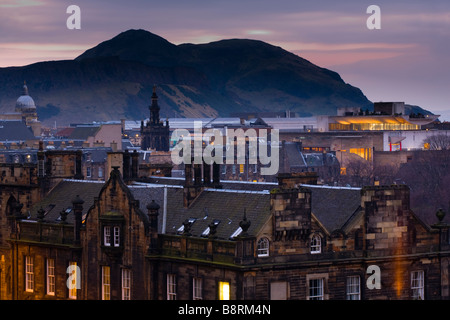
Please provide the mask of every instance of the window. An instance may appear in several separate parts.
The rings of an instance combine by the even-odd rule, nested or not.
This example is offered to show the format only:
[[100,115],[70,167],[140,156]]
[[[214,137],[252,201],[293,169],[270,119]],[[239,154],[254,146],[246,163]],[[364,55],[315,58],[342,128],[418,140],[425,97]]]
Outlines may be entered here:
[[120,246],[120,228],[118,226],[114,226],[114,247],[116,247]]
[[91,177],[91,167],[88,167],[86,168],[87,172],[86,176],[89,177]]
[[25,291],[29,292],[33,292],[34,288],[34,261],[33,257],[29,256],[25,256]]
[[266,238],[261,238],[258,240],[257,247],[257,251],[258,257],[265,257],[269,256],[269,240]]
[[110,267],[108,266],[102,266],[102,300],[110,300],[110,284],[111,286],[110,277]]
[[311,239],[311,244],[310,248],[311,254],[314,254],[321,253],[321,237],[318,235],[313,235],[313,236]]
[[201,300],[203,299],[202,294],[202,278],[194,277],[193,280],[193,300]]
[[176,300],[176,275],[174,274],[167,274],[167,300]]
[[351,277],[347,277],[347,300],[360,300],[360,277],[358,276],[349,276]]
[[103,178],[103,168],[99,167],[98,170],[98,176],[99,178]]
[[120,227],[118,226],[113,226],[115,227],[109,226],[104,226],[104,246],[110,246],[119,247],[120,245]]
[[229,282],[219,282],[219,300],[230,300],[230,287]]
[[109,226],[105,226],[104,229],[104,245],[107,246],[111,246],[111,227]]
[[309,300],[323,300],[324,296],[324,283],[323,278],[318,278],[314,279],[310,279],[309,282]]
[[69,299],[76,299],[77,297],[77,287],[81,286],[80,285],[80,284],[76,282],[80,281],[80,275],[81,274],[77,273],[79,268],[77,267],[77,263],[75,262],[70,262],[69,265],[69,269],[72,272],[70,277],[72,281],[71,285],[70,283],[69,294]]
[[53,259],[47,259],[46,266],[47,283],[46,284],[46,294],[49,295],[55,295],[55,264],[54,266],[55,260]]
[[424,271],[414,271],[412,272],[411,273],[411,281],[412,299],[417,300],[424,300]]
[[122,269],[122,300],[130,300],[131,284],[131,270],[127,269]]

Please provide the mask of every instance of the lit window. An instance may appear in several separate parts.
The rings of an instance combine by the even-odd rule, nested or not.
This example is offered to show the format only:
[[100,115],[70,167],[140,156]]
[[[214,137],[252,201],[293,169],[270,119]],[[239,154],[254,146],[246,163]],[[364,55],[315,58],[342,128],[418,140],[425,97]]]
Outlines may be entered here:
[[417,300],[424,300],[424,271],[414,271],[412,272],[411,273],[411,281],[412,299]]
[[349,276],[351,277],[347,277],[347,300],[360,300],[360,277],[358,276]]
[[54,259],[47,259],[46,268],[47,279],[46,294],[49,295],[55,295],[55,263]]
[[323,278],[318,278],[316,279],[310,279],[309,282],[309,300],[323,300],[324,296],[323,284],[324,284]]
[[311,239],[311,247],[310,245],[311,254],[314,254],[321,253],[321,237],[318,235],[314,235]]
[[269,240],[266,238],[262,238],[258,240],[257,247],[257,251],[258,257],[265,257],[269,256]]
[[167,300],[176,300],[176,275],[174,274],[167,274]]
[[230,287],[229,282],[219,282],[219,300],[230,300]]
[[102,300],[110,300],[110,283],[111,285],[110,278],[110,267],[108,266],[102,266]]
[[131,270],[127,269],[122,269],[122,300],[130,300],[131,284]]
[[70,276],[71,281],[69,289],[69,299],[76,299],[77,297],[77,286],[78,288],[80,284],[78,283],[77,283],[80,279],[79,280],[80,275],[76,273],[78,272],[77,263],[75,262],[69,262],[69,267],[68,269],[72,272]]
[[203,299],[202,294],[202,278],[194,277],[193,280],[193,300],[201,300]]
[[33,292],[34,288],[34,261],[33,257],[27,256],[25,258],[25,291],[29,292]]

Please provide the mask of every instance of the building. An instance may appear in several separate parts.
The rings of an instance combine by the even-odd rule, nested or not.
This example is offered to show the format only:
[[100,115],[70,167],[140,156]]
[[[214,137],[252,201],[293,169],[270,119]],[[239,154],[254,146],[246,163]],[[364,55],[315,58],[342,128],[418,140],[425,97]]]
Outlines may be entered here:
[[[23,193],[13,201],[2,202],[0,220],[0,299],[164,299],[311,299],[446,299],[450,298],[448,272],[449,263],[448,218],[439,210],[435,224],[426,224],[409,205],[409,187],[403,185],[350,188],[321,186],[316,184],[318,174],[311,172],[279,174],[277,183],[257,183],[220,180],[220,167],[197,164],[185,166],[185,179],[155,177],[143,182],[133,181],[133,158],[131,162],[132,176],[125,180],[122,175],[129,175],[130,162],[126,167],[113,166],[106,183],[74,179],[63,179],[40,199],[28,199]],[[381,287],[370,288],[365,285],[372,265],[378,267]]]
[[141,133],[141,149],[146,150],[153,149],[157,151],[169,151],[169,124],[167,120],[165,125],[160,120],[160,108],[158,104],[158,98],[156,92],[156,85],[153,89],[152,99],[152,103],[149,107],[150,113],[150,117],[146,124],[142,121],[140,133]]
[[27,127],[29,127],[35,137],[39,137],[41,134],[41,123],[38,119],[37,110],[35,103],[33,99],[29,94],[27,85],[24,82],[22,95],[17,99],[14,111],[9,113],[4,114],[0,114],[0,120],[8,120],[23,121]]

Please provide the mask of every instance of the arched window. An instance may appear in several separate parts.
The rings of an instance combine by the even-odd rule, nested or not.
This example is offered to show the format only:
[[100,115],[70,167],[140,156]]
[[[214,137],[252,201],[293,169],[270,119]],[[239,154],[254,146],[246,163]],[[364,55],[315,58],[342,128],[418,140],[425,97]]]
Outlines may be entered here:
[[311,239],[310,247],[310,251],[312,255],[313,254],[321,253],[321,237],[318,235],[313,235]]
[[266,238],[261,238],[258,240],[257,247],[257,253],[258,257],[265,257],[269,256],[269,240]]

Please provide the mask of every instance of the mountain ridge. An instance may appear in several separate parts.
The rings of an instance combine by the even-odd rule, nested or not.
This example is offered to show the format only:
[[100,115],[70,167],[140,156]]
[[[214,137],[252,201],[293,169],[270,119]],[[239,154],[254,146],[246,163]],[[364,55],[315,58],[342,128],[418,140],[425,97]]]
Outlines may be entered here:
[[354,106],[369,110],[373,106],[360,89],[344,82],[338,73],[315,65],[311,62],[281,48],[259,40],[243,39],[226,39],[204,44],[173,44],[163,38],[148,31],[131,29],[100,43],[72,60],[50,61],[37,63],[22,67],[0,68],[0,113],[11,112],[21,91],[21,84],[26,80],[30,94],[36,103],[41,121],[48,124],[58,123],[65,125],[74,122],[102,121],[124,119],[141,120],[148,117],[148,109],[153,85],[157,85],[162,117],[209,117],[226,116],[234,112],[277,111],[290,110],[304,116],[323,114],[336,114],[336,107]]

